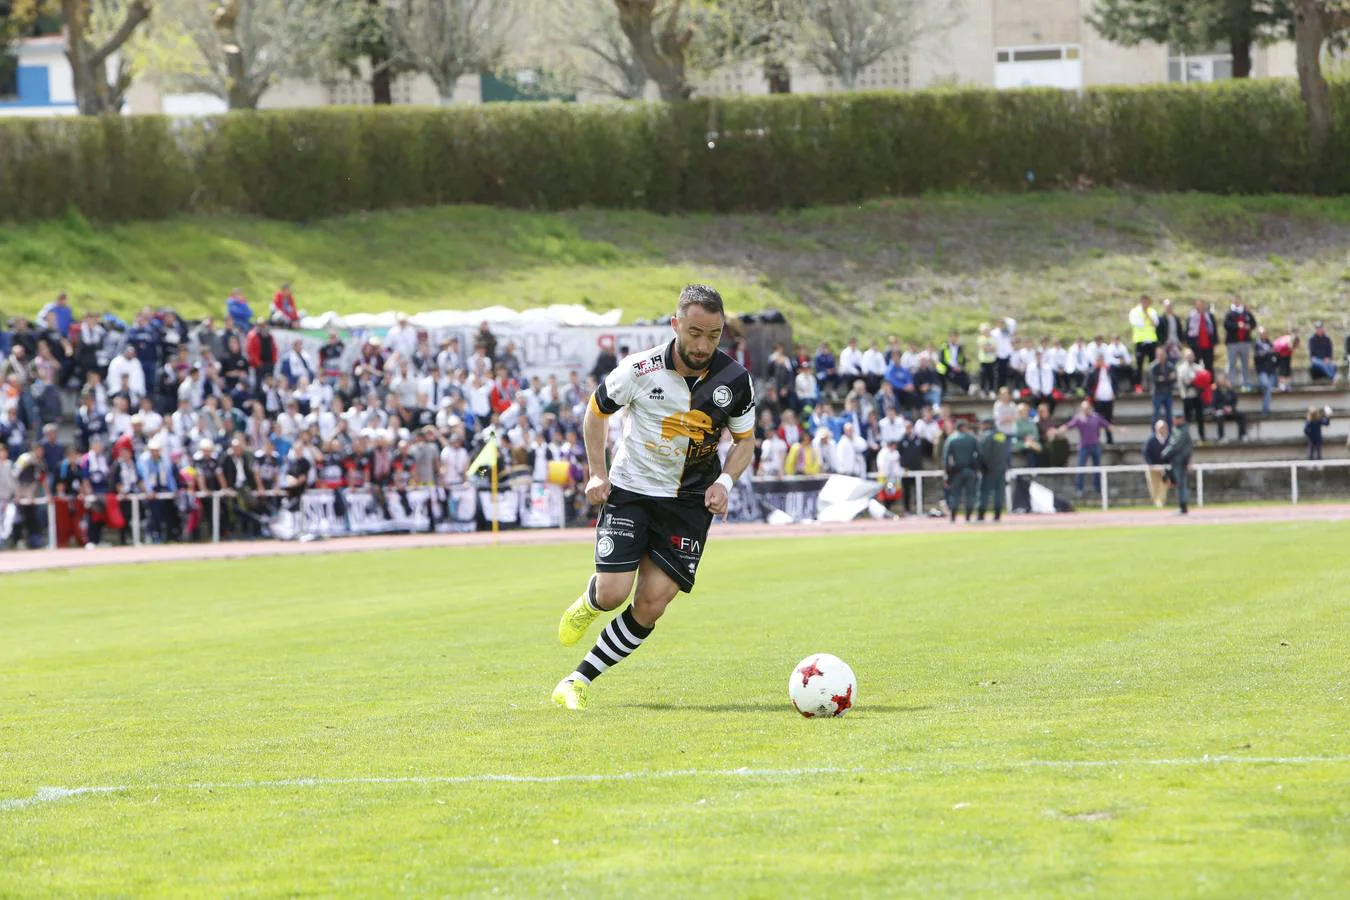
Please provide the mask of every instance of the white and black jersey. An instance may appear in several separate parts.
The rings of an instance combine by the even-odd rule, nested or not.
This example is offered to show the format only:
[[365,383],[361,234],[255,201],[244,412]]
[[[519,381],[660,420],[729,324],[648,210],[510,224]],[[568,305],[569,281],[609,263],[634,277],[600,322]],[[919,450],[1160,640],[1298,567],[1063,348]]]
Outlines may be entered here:
[[682,377],[675,369],[675,340],[667,344],[625,357],[605,378],[590,399],[596,413],[607,416],[626,409],[617,452],[609,475],[612,485],[647,497],[700,498],[721,473],[721,462],[717,451],[722,429],[728,429],[737,440],[752,437],[755,420],[755,402],[752,381],[746,369],[720,350],[715,352],[707,370],[699,377]]

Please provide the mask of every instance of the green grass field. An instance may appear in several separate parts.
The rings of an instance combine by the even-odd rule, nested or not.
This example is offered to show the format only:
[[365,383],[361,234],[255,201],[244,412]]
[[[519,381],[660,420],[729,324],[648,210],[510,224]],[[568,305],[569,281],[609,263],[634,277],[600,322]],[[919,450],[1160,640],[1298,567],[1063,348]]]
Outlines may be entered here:
[[[1350,608],[1344,590],[1346,524],[1265,526],[743,541],[714,538],[695,595],[682,597],[639,653],[596,683],[590,711],[571,715],[547,705],[548,692],[585,650],[556,645],[556,617],[583,584],[590,556],[583,546],[477,548],[95,569],[6,577],[0,584],[0,896],[506,895],[511,896],[899,896],[1338,897],[1350,882]],[[786,702],[785,681],[798,659],[818,650],[840,654],[859,673],[860,705],[841,720],[802,720]],[[47,788],[118,788],[63,796]]]
[[1070,337],[1082,332],[1121,332],[1129,304],[1140,291],[1191,302],[1199,296],[1225,307],[1232,291],[1242,291],[1261,319],[1275,328],[1306,327],[1313,318],[1327,318],[1338,335],[1350,324],[1350,199],[1096,193],[1001,196],[932,196],[772,214],[663,216],[629,210],[533,213],[477,207],[448,207],[354,216],[303,225],[235,218],[195,218],[96,229],[77,218],[24,227],[0,227],[0,313],[34,312],[60,289],[69,291],[77,307],[128,313],[145,304],[174,306],[188,316],[221,315],[228,290],[241,286],[259,309],[282,280],[294,282],[301,305],[311,311],[367,312],[577,303],[599,310],[622,308],[626,321],[667,314],[679,288],[692,279],[715,282],[738,313],[776,307],[790,316],[800,337],[837,339],[858,330],[914,338],[942,338],[950,325],[970,331],[994,312],[1016,316],[1031,331]]

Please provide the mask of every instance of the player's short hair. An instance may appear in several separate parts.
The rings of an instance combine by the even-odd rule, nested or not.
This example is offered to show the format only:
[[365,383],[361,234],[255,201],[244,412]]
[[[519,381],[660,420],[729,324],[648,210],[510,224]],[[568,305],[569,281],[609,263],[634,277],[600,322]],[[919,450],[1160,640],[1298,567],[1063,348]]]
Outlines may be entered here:
[[725,310],[723,300],[719,292],[710,286],[703,284],[689,284],[681,292],[677,307],[677,316],[683,318],[691,307],[696,305],[710,313],[715,313],[725,317]]

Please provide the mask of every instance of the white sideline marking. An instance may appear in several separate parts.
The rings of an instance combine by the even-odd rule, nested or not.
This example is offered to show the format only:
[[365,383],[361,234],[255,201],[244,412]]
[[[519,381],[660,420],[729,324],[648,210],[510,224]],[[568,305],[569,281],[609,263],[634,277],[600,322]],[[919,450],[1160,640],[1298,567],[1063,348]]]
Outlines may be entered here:
[[92,786],[71,788],[41,787],[32,798],[0,799],[0,810],[21,809],[92,794],[127,793],[135,791],[202,791],[366,785],[446,785],[491,783],[534,784],[652,780],[682,778],[792,778],[821,775],[878,775],[1044,768],[1077,769],[1142,766],[1147,767],[1189,767],[1219,765],[1305,765],[1350,763],[1350,756],[1249,757],[1219,755],[1190,758],[1088,760],[1037,760],[907,767],[810,767],[806,768],[705,770],[693,769],[539,776],[507,774],[479,774],[455,776],[407,776],[285,779],[235,782],[198,782],[179,784]]

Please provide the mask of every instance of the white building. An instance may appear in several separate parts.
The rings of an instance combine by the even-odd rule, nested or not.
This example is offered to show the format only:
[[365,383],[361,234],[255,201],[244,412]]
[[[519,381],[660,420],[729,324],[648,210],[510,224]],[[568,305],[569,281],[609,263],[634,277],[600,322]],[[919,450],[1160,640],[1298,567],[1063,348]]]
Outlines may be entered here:
[[[1188,57],[1156,43],[1125,47],[1103,40],[1084,19],[1096,0],[964,0],[962,18],[948,31],[929,37],[907,52],[895,53],[861,73],[856,88],[906,90],[945,85],[962,85],[1002,89],[1041,86],[1074,90],[1100,85],[1219,80],[1231,76],[1232,60],[1225,50]],[[15,47],[16,75],[7,89],[0,75],[0,115],[55,115],[76,113],[72,79],[60,36],[26,40]],[[370,104],[368,84],[360,80],[331,83],[287,79],[263,94],[262,109]],[[211,95],[175,93],[161,89],[151,78],[141,78],[128,90],[126,112],[206,115],[225,111],[225,102]],[[758,66],[746,65],[722,70],[697,82],[697,94],[705,96],[765,94],[769,88]],[[1252,77],[1295,77],[1295,53],[1291,42],[1252,48]],[[395,104],[436,105],[439,96],[429,78],[420,75],[397,78],[392,88]],[[501,83],[489,76],[465,75],[456,89],[455,103],[471,103],[502,97]],[[839,91],[838,81],[800,65],[792,73],[792,90],[798,94]],[[581,101],[605,99],[582,93]],[[649,97],[656,97],[655,87],[649,84]]]
[[71,115],[77,113],[72,72],[65,54],[64,39],[58,36],[27,39],[10,48],[12,59],[0,68],[6,75],[0,82],[0,116],[42,116]]

